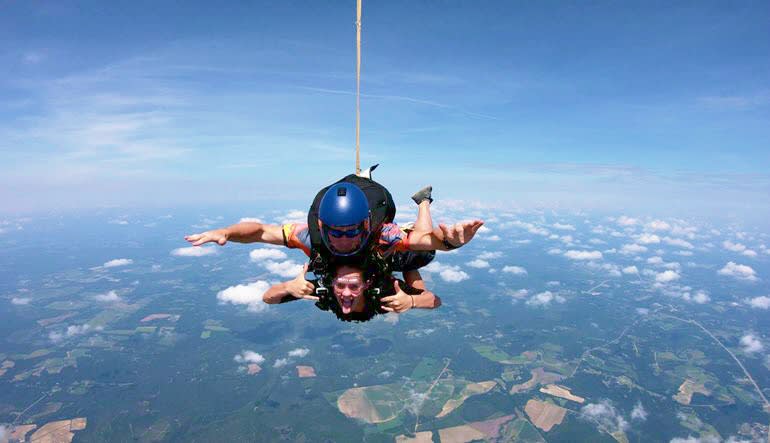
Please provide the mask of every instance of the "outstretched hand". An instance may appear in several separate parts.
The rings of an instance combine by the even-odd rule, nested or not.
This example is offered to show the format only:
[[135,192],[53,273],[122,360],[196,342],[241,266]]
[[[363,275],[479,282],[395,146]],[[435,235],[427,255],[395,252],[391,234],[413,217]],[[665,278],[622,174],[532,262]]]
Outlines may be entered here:
[[398,280],[394,280],[394,288],[397,294],[381,298],[382,308],[384,310],[390,312],[402,313],[407,311],[413,307],[413,297],[407,294],[401,290]]
[[286,291],[292,296],[298,299],[304,299],[318,301],[319,297],[312,295],[315,291],[315,286],[304,278],[308,270],[308,264],[306,263],[303,267],[302,271],[292,280],[286,283]]
[[227,235],[221,230],[215,230],[213,231],[207,231],[202,233],[189,235],[185,236],[185,240],[189,242],[194,246],[199,246],[203,244],[211,242],[215,242],[221,246],[226,244],[227,240]]
[[443,233],[445,241],[453,246],[458,247],[462,246],[470,242],[480,228],[485,223],[479,219],[474,221],[462,222],[449,226],[443,224],[439,224],[439,227]]

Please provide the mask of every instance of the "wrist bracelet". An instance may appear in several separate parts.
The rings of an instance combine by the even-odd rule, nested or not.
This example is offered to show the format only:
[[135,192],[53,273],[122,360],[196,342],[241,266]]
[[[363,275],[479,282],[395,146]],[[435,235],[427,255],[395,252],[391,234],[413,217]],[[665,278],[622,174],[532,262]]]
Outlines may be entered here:
[[448,250],[453,250],[458,248],[461,246],[457,246],[450,244],[446,238],[443,239],[443,244],[446,248]]
[[415,302],[414,297],[415,296],[411,295],[410,296],[412,300],[412,305],[410,309],[415,307]]

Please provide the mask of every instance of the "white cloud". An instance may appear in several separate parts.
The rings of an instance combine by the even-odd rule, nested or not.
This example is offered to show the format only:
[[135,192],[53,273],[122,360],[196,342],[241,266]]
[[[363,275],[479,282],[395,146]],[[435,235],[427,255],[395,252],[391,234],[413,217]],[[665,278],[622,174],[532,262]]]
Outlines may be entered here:
[[573,260],[596,260],[604,258],[600,251],[586,251],[570,250],[566,252],[565,251],[564,256]]
[[634,243],[635,244],[627,244],[622,246],[620,253],[626,255],[634,255],[648,251],[647,247],[639,245]]
[[751,299],[747,300],[747,304],[749,304],[752,308],[765,309],[770,309],[770,296],[759,296]]
[[288,358],[280,358],[275,360],[273,367],[275,368],[279,368],[284,366],[288,364],[289,362]]
[[185,247],[183,248],[178,248],[171,251],[171,255],[182,257],[200,257],[214,254],[218,253],[215,247]]
[[121,258],[119,259],[115,259],[108,261],[102,265],[105,268],[109,268],[129,265],[133,263],[132,259]]
[[694,295],[687,292],[683,293],[681,298],[687,301],[691,301],[697,303],[701,305],[705,304],[711,301],[711,297],[704,291],[697,291]]
[[676,238],[665,237],[661,240],[665,243],[669,245],[676,246],[688,249],[693,249],[694,247],[691,243],[685,240]]
[[262,364],[266,359],[260,354],[256,352],[249,350],[243,350],[241,353],[234,356],[233,360],[238,363],[245,364]]
[[529,293],[530,292],[526,289],[521,289],[514,291],[508,293],[514,298],[519,299],[526,297]]
[[721,269],[718,272],[719,275],[723,275],[733,277],[740,280],[753,281],[757,281],[756,273],[753,268],[749,266],[735,263],[730,261]]
[[478,256],[478,259],[483,260],[495,259],[500,258],[503,256],[502,252],[484,252]]
[[283,260],[287,258],[287,255],[284,251],[277,249],[260,248],[250,251],[249,255],[251,262],[258,262],[264,260]]
[[388,313],[383,316],[379,316],[384,318],[382,320],[392,325],[398,324],[399,320],[399,314],[395,313]]
[[305,348],[297,348],[288,352],[288,356],[290,357],[301,358],[305,357],[310,351],[309,349]]
[[461,270],[459,266],[445,265],[433,260],[429,265],[428,265],[420,269],[427,272],[438,273],[442,279],[447,282],[454,283],[460,282],[471,278],[468,274]]
[[559,303],[563,303],[567,300],[565,298],[557,294],[555,294],[549,291],[545,291],[537,294],[530,298],[526,303],[527,305],[536,306],[547,306],[554,302]]
[[689,226],[675,225],[670,230],[671,234],[675,236],[683,236],[691,240],[695,238],[695,233],[697,232],[697,228]]
[[564,251],[560,250],[562,249],[555,248],[551,248],[546,252],[550,255],[559,255],[563,253]]
[[671,262],[667,263],[664,263],[663,266],[664,268],[678,271],[681,269],[681,265],[677,262]]
[[13,297],[11,301],[12,304],[22,306],[27,305],[31,302],[31,298],[25,297]]
[[51,332],[50,332],[48,336],[49,340],[53,342],[53,343],[57,343],[64,339],[64,334],[60,332],[53,331]]
[[639,400],[631,412],[631,420],[645,421],[648,415],[647,411],[645,409]]
[[654,220],[650,222],[645,225],[652,230],[659,231],[666,231],[671,229],[671,225],[664,221],[658,220]]
[[605,399],[597,403],[590,403],[581,408],[580,413],[580,418],[595,423],[599,428],[608,433],[623,432],[628,429],[628,423],[614,407],[611,401]]
[[653,265],[659,265],[663,263],[663,259],[662,258],[658,256],[654,256],[647,259],[646,263]]
[[693,252],[689,251],[682,250],[680,251],[675,252],[675,254],[682,256],[686,256],[688,257],[693,255]]
[[625,274],[638,274],[639,272],[637,267],[635,266],[630,266],[623,268],[622,271]]
[[735,252],[742,252],[746,250],[746,246],[742,244],[738,243],[733,243],[732,241],[726,240],[721,244],[723,245],[724,249]]
[[289,278],[297,276],[303,269],[303,265],[297,263],[291,260],[284,260],[286,261],[278,262],[268,261],[264,263],[264,267],[271,273],[282,277]]
[[501,239],[502,238],[497,235],[492,235],[492,236],[485,237],[487,236],[481,237],[480,238],[480,239],[490,241],[500,241]]
[[297,210],[292,210],[283,216],[280,224],[307,223],[307,213],[303,211]]
[[656,282],[661,283],[667,283],[679,279],[681,276],[675,271],[671,270],[667,270],[656,274],[655,278]]
[[525,268],[518,266],[505,266],[502,270],[502,272],[509,273],[516,275],[527,275],[527,271]]
[[505,223],[502,225],[506,226],[510,225],[522,228],[535,235],[547,236],[551,233],[548,230],[530,223],[518,221],[511,222]]
[[611,263],[606,263],[588,262],[587,265],[591,269],[607,271],[608,276],[615,277],[620,277],[622,274],[619,266]]
[[560,230],[564,230],[575,231],[575,227],[573,225],[569,224],[554,223],[552,226],[555,229]]
[[636,308],[636,312],[640,315],[648,315],[650,310],[647,308]]
[[475,260],[468,262],[467,265],[474,268],[485,268],[489,267],[489,262],[486,261],[481,259],[475,259]]
[[446,269],[440,272],[441,277],[444,281],[454,283],[460,282],[466,280],[470,278],[468,274],[463,271],[456,269]]
[[256,223],[263,223],[261,219],[257,218],[249,217],[244,217],[239,220],[239,223],[249,222]]
[[632,226],[637,224],[639,220],[624,215],[620,217],[616,220],[616,224],[623,226]]
[[[702,437],[698,437],[688,436],[687,438],[683,438],[679,437],[671,439],[669,443],[720,443],[720,438],[715,436],[710,435],[706,435]],[[728,441],[724,443],[739,443],[734,441],[732,442]]]
[[661,241],[660,237],[654,234],[651,234],[645,233],[637,237],[637,242],[641,244],[656,244],[661,242]]
[[743,348],[743,352],[747,354],[752,354],[757,352],[761,352],[764,348],[760,340],[752,334],[746,334],[741,338],[740,343]]
[[267,304],[265,304],[262,298],[263,294],[269,289],[270,284],[264,281],[258,281],[250,284],[233,286],[217,293],[217,298],[222,304],[231,303],[235,305],[246,305],[249,312],[261,312],[267,309]]
[[748,250],[743,251],[741,254],[748,257],[752,257],[752,258],[757,256],[757,254],[755,251],[747,249]]
[[90,325],[86,324],[81,325],[71,325],[67,327],[66,332],[66,336],[69,337],[86,334],[88,332],[92,329]]
[[707,303],[711,300],[709,296],[706,292],[702,291],[697,291],[695,295],[692,296],[692,299],[695,303],[699,304],[703,304]]
[[81,325],[71,325],[61,332],[57,332],[53,331],[49,334],[49,338],[52,342],[57,343],[66,338],[71,338],[77,336],[86,334],[92,331],[100,331],[104,328],[101,327],[93,328],[88,324],[83,324]]
[[111,303],[121,301],[120,297],[115,290],[111,290],[106,293],[97,295],[93,297],[96,301],[107,303]]

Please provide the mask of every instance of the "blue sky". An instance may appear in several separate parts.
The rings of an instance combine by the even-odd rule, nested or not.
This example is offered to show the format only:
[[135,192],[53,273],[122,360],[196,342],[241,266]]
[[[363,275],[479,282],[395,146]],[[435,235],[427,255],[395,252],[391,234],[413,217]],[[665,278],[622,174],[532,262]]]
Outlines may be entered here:
[[[362,136],[363,164],[382,163],[377,178],[391,188],[400,203],[424,184],[433,183],[437,197],[509,206],[615,210],[639,214],[685,213],[766,218],[770,213],[770,26],[770,5],[766,2],[664,2],[364,2]],[[297,208],[309,202],[316,189],[352,170],[354,157],[354,2],[258,2],[221,5],[208,2],[4,2],[0,9],[0,212],[27,212],[108,206],[167,207],[285,203]]]

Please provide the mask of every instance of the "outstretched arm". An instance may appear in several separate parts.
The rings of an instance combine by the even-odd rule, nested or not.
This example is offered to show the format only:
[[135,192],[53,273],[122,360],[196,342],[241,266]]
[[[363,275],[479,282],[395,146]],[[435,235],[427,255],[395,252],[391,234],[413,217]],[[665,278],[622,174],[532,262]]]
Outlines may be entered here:
[[241,243],[249,243],[258,242],[279,245],[284,245],[282,226],[265,224],[253,222],[241,222],[228,227],[191,235],[185,236],[185,240],[189,242],[194,246],[198,246],[210,242],[215,242],[220,245],[224,245],[229,241]]
[[300,299],[306,299],[316,301],[320,298],[312,295],[315,289],[313,284],[304,279],[308,268],[306,263],[300,274],[292,280],[276,284],[270,287],[263,295],[263,301],[267,304],[276,304],[283,303]]
[[484,222],[480,220],[475,221],[463,222],[452,225],[439,224],[439,228],[433,230],[428,232],[415,230],[410,233],[408,239],[410,250],[448,250],[458,248],[470,242]]

